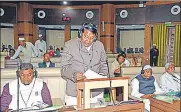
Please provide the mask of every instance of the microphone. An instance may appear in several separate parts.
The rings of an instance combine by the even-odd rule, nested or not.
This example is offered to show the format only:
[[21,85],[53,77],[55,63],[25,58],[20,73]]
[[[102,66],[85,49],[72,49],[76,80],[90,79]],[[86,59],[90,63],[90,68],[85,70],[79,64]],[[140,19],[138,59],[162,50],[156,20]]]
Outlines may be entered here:
[[180,80],[180,79],[173,75],[172,76],[174,81],[175,81],[180,84],[181,84],[178,80]]
[[18,68],[16,72],[17,78],[17,112],[19,112],[19,91],[20,87],[18,86],[20,86],[19,82],[20,72],[20,62],[18,60],[17,64],[18,62]]
[[109,69],[108,60],[106,58],[106,62],[108,69],[108,76],[110,83],[109,92],[111,97],[112,103],[113,101],[113,106],[115,106],[115,103],[113,98],[112,87],[112,80],[109,79],[111,78]]

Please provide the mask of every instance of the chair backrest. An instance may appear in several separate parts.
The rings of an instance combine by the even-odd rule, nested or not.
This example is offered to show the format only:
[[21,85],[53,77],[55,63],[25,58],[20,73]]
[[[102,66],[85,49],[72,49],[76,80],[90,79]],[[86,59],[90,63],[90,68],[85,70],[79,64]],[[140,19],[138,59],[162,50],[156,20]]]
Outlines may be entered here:
[[18,68],[18,59],[14,59],[16,60],[5,60],[5,68]]

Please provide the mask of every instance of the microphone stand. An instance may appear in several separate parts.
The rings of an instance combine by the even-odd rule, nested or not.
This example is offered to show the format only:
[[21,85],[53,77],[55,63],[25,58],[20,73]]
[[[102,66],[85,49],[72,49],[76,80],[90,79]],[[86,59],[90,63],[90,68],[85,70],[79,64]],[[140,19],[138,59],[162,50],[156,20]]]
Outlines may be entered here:
[[18,69],[16,72],[17,78],[17,112],[19,112],[19,89],[20,91],[19,84],[20,86],[19,81],[19,75],[20,75],[19,71],[20,67],[19,66],[20,66],[18,61]]
[[108,69],[108,77],[110,82],[110,86],[109,91],[111,99],[113,103],[113,106],[115,106],[115,103],[113,98],[112,87],[112,80],[109,78],[111,78],[108,64],[108,60],[106,60],[106,62]]

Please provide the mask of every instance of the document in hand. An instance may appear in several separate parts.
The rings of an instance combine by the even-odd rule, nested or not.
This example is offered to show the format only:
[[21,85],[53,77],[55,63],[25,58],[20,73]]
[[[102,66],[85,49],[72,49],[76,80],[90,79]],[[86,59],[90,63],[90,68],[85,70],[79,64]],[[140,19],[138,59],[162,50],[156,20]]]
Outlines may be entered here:
[[102,78],[107,78],[107,76],[104,76],[100,75],[97,73],[89,69],[83,74],[87,77],[85,78],[89,79]]

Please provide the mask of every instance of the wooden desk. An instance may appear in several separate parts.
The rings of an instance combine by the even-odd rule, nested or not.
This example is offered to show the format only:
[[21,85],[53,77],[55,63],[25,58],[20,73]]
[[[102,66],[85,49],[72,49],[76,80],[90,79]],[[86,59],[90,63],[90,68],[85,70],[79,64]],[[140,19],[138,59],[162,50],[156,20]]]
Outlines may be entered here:
[[117,106],[111,106],[99,108],[87,109],[83,110],[79,110],[79,112],[144,112],[144,104],[143,103],[140,103],[136,104],[125,104]]
[[151,112],[180,112],[180,100],[178,101],[174,101],[173,104],[168,103],[163,101],[152,98],[151,97],[150,102]]
[[123,100],[126,101],[128,100],[128,81],[129,77],[115,77],[111,78],[106,78],[90,79],[85,79],[87,80],[77,82],[77,108],[79,109],[83,109],[81,103],[82,105],[82,96],[81,91],[83,90],[84,95],[83,98],[84,103],[83,106],[84,104],[84,109],[90,108],[90,90],[93,89],[106,88],[110,87],[110,79],[112,82],[112,87],[114,87],[114,89],[112,89],[113,97],[114,100],[116,100],[116,91],[115,87],[123,87],[124,95],[123,93],[124,97],[123,95]]

